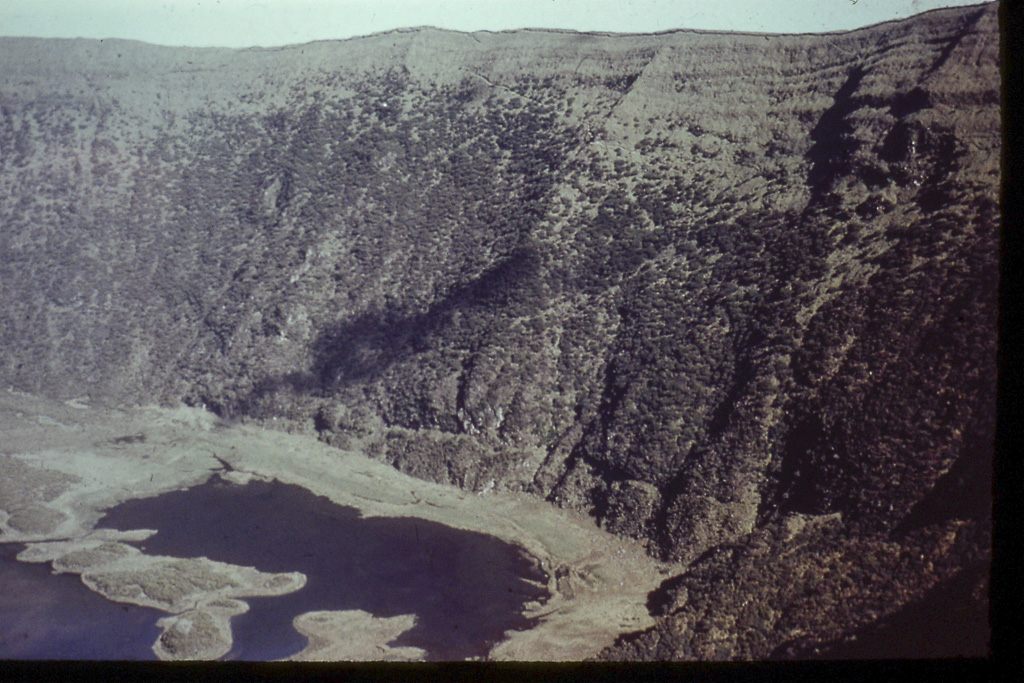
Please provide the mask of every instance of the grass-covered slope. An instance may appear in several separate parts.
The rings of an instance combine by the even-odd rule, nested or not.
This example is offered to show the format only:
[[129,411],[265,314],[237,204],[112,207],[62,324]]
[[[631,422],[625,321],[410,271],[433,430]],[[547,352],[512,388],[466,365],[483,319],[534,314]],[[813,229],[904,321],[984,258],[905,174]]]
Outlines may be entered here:
[[665,617],[660,628],[625,640],[610,656],[723,658],[805,654],[880,620],[974,570],[982,607],[987,558],[990,461],[994,429],[1000,130],[997,15],[993,5],[942,11],[845,34],[790,36],[672,33],[650,36],[611,36],[539,31],[463,34],[423,29],[271,50],[171,49],[120,41],[0,40],[0,383],[51,396],[204,405],[225,416],[267,420],[363,451],[416,476],[472,489],[519,488],[592,514],[608,530],[646,540],[653,554],[697,563],[651,598]]

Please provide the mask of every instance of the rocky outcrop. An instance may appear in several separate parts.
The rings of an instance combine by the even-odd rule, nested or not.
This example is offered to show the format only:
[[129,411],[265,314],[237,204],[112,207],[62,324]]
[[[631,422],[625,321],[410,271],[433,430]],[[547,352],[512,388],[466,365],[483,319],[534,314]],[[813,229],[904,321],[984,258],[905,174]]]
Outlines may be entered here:
[[609,657],[730,658],[823,651],[987,563],[989,490],[994,433],[1000,141],[997,15],[994,4],[940,11],[844,34],[775,36],[683,32],[627,36],[542,31],[462,34],[423,29],[271,50],[170,49],[122,41],[0,39],[0,335],[0,381],[17,389],[66,398],[87,394],[115,402],[185,402],[236,417],[319,433],[329,444],[357,448],[410,474],[471,489],[520,489],[589,513],[610,531],[645,540],[652,554],[693,564],[688,572],[665,583],[662,625],[607,652]]

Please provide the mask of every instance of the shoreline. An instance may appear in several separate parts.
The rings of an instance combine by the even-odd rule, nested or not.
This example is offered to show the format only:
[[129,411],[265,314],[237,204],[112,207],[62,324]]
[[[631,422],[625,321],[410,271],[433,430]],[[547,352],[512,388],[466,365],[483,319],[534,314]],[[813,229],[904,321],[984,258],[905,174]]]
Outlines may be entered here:
[[[20,561],[53,562],[56,570],[80,573],[87,586],[112,600],[155,607],[169,613],[158,624],[165,630],[153,649],[162,660],[215,659],[232,649],[231,617],[249,609],[244,598],[297,591],[305,581],[303,574],[270,574],[246,567],[199,558],[151,556],[123,542],[142,542],[153,531],[95,529],[104,510],[127,500],[150,497],[203,483],[216,473],[237,485],[260,479],[297,485],[336,504],[357,508],[363,517],[411,517],[488,535],[517,546],[534,558],[548,578],[549,600],[529,603],[523,616],[538,622],[532,630],[511,632],[489,652],[488,659],[528,661],[580,660],[597,653],[623,632],[645,628],[655,623],[645,607],[646,597],[675,566],[654,561],[639,547],[604,532],[582,517],[525,494],[494,492],[481,495],[408,477],[384,464],[325,445],[313,438],[243,425],[223,426],[214,415],[192,408],[95,409],[78,400],[61,403],[10,391],[0,394],[0,426],[13,435],[6,453],[0,456],[0,472],[10,481],[0,499],[0,543],[26,543]],[[412,625],[411,615],[382,619],[353,610],[304,613],[292,625],[311,640],[306,648],[289,659],[304,661],[418,660],[415,648],[389,648],[386,644]],[[159,585],[186,586],[161,593]]]

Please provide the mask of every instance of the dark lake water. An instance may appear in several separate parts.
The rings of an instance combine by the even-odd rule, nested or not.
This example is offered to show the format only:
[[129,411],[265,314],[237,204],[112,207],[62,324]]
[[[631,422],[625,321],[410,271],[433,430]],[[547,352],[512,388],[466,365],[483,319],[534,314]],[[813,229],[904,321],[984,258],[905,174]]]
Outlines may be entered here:
[[161,632],[155,622],[165,614],[157,610],[112,602],[86,587],[77,574],[52,575],[50,563],[27,563],[16,561],[15,557],[25,546],[20,544],[1,544],[0,549],[0,659],[69,659],[156,660],[152,645]]
[[293,617],[314,610],[362,610],[380,618],[415,613],[417,624],[389,644],[422,648],[429,660],[458,660],[485,655],[507,630],[524,630],[534,625],[522,615],[526,602],[547,600],[547,590],[529,581],[547,582],[545,575],[522,549],[493,537],[415,518],[363,518],[355,508],[337,505],[298,486],[256,481],[239,487],[216,476],[203,485],[153,498],[129,501],[109,510],[98,526],[126,530],[140,528],[158,529],[158,533],[137,545],[150,554],[208,558],[274,572],[300,571],[308,577],[305,587],[285,596],[246,598],[251,610],[232,619],[235,646],[225,659],[276,660],[301,651],[307,639],[291,627]]

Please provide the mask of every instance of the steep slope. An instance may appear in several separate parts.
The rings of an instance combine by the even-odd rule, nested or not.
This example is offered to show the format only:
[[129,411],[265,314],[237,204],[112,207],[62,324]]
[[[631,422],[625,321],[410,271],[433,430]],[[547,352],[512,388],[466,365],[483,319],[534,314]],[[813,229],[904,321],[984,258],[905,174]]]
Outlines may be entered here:
[[317,432],[328,443],[357,448],[410,474],[471,489],[522,489],[591,514],[608,530],[644,540],[653,554],[695,564],[651,599],[665,617],[656,630],[627,638],[607,656],[724,658],[806,654],[865,627],[971,571],[979,583],[974,609],[983,611],[989,542],[989,483],[994,425],[1000,123],[996,8],[989,5],[935,12],[846,34],[776,36],[693,33],[622,36],[539,31],[463,34],[421,29],[271,50],[174,50],[121,41],[0,40],[0,374],[3,384],[49,396],[204,405],[220,414]]

